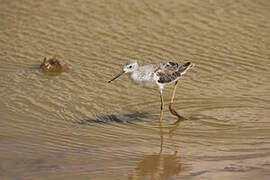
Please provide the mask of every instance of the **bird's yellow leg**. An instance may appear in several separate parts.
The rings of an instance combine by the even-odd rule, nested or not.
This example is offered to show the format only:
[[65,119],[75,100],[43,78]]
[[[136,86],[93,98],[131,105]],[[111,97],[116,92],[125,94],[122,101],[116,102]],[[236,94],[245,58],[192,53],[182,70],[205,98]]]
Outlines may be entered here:
[[177,86],[178,82],[179,81],[176,81],[174,87],[171,99],[169,106],[169,109],[172,114],[178,117],[178,118],[183,120],[185,119],[187,119],[177,113],[175,109],[173,107],[173,103],[174,99]]
[[174,87],[171,99],[170,104],[173,104],[174,99],[177,86],[178,82],[179,81],[176,81]]
[[160,122],[162,122],[163,116],[164,102],[163,98],[162,91],[160,93],[161,104],[160,117]]

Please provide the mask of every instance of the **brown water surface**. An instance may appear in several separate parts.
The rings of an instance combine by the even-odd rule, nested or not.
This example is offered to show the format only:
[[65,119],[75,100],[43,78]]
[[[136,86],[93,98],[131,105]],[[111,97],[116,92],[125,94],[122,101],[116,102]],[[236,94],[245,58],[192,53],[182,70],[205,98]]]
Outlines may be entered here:
[[[45,1],[25,0],[2,0],[0,7],[0,148],[0,179],[159,179],[243,179],[247,180],[260,179],[269,179],[270,175],[270,72],[270,37],[270,1],[266,0],[225,1],[221,0],[155,0],[143,1],[131,0],[127,1],[85,0],[49,0]],[[159,121],[160,98],[157,88],[145,88],[131,83],[126,75],[110,84],[106,82],[120,71],[123,63],[130,59],[137,59],[140,65],[171,61],[192,62],[197,65],[181,79],[175,99],[175,109],[190,119],[179,123],[169,112],[167,107],[173,87],[168,85],[164,91],[166,106],[162,125]],[[56,76],[49,76],[39,71],[38,67],[45,56],[56,56],[67,61],[73,69]]]

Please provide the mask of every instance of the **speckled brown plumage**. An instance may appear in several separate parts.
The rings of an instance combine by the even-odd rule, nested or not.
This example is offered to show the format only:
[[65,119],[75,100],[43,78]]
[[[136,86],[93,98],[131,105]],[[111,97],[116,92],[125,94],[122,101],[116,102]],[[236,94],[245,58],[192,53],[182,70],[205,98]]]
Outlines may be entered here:
[[174,62],[170,62],[162,64],[161,64],[157,70],[156,71],[157,76],[159,76],[159,78],[158,82],[161,83],[169,83],[174,81],[178,79],[187,69],[192,64],[189,62],[185,63],[185,64],[180,66],[178,63]]

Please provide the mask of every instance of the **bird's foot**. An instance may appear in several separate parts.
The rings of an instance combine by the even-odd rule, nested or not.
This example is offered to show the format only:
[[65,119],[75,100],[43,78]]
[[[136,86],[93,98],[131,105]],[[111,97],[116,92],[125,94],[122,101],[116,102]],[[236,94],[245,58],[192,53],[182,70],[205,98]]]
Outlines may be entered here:
[[171,102],[169,105],[169,109],[171,113],[172,114],[177,117],[180,119],[178,120],[185,120],[188,119],[184,117],[177,113],[177,111],[173,108],[173,104]]

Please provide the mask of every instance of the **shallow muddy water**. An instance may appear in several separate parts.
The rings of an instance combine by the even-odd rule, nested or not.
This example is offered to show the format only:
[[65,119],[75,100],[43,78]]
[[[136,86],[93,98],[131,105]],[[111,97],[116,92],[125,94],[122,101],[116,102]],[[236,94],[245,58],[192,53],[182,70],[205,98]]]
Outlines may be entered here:
[[[0,7],[0,95],[0,175],[1,179],[144,179],[269,179],[270,175],[270,80],[269,26],[270,10],[270,0],[225,1],[217,0],[202,1],[196,0],[104,1],[96,0],[92,1],[50,0],[45,1],[23,0],[2,1]],[[121,64],[130,59],[136,59],[140,65],[170,61],[193,62],[196,66],[184,75],[180,81],[175,98],[175,109],[189,120],[180,122],[168,112],[168,104],[173,86],[167,86],[164,91],[166,106],[162,123],[159,122],[160,99],[157,87],[147,88],[133,84],[126,75],[109,84],[106,82],[123,69]],[[45,56],[56,56],[66,61],[73,68],[57,76],[49,76],[39,71],[39,66]]]

